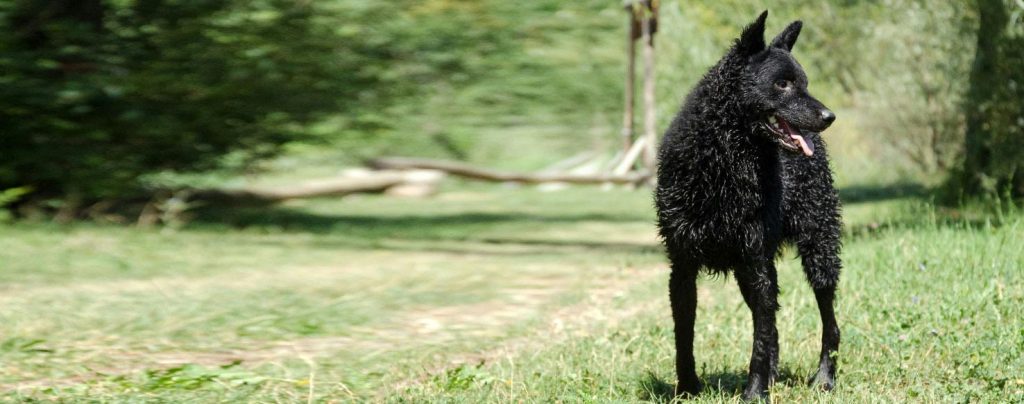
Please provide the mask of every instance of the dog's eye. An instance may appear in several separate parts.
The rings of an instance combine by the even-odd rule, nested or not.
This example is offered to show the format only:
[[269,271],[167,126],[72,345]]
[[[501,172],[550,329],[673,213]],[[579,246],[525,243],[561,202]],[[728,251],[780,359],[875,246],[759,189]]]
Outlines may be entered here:
[[774,85],[779,89],[784,90],[790,87],[791,83],[789,80],[779,80],[774,83]]

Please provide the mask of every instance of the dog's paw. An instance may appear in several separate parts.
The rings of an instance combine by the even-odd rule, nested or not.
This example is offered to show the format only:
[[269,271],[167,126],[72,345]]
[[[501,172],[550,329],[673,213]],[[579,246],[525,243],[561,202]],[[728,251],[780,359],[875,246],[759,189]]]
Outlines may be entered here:
[[830,391],[834,389],[835,385],[835,381],[833,376],[826,370],[822,369],[817,373],[809,378],[808,385],[813,387],[817,387],[823,391]]
[[819,368],[817,372],[808,379],[808,386],[817,387],[823,391],[830,391],[834,389],[835,385],[835,366],[828,361],[824,361],[819,364]]
[[765,403],[770,402],[770,397],[768,391],[759,387],[752,388],[748,387],[744,391],[742,395],[742,400],[746,402],[763,402]]
[[703,390],[703,386],[698,379],[694,378],[690,380],[680,380],[677,384],[674,392],[676,397],[683,398],[694,398]]

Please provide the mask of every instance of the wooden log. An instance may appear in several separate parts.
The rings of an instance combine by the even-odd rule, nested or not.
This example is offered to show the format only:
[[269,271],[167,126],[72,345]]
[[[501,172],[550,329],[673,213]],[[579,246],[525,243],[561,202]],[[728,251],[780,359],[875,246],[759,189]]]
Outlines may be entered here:
[[371,160],[367,162],[368,166],[378,169],[402,170],[415,169],[429,169],[442,171],[449,174],[476,180],[530,184],[537,184],[555,182],[561,182],[579,184],[628,183],[636,183],[646,180],[651,176],[647,173],[632,173],[621,175],[611,175],[597,174],[591,175],[559,173],[524,173],[508,172],[472,166],[464,163],[444,160],[417,158],[393,157],[386,157]]
[[615,175],[622,175],[628,172],[632,169],[642,150],[646,149],[647,137],[642,137],[637,139],[637,140],[633,145],[626,153],[623,158],[616,167],[611,171]]
[[188,195],[188,201],[231,204],[264,205],[277,203],[292,199],[331,196],[341,196],[354,193],[375,192],[380,192],[406,181],[406,175],[400,172],[383,172],[361,177],[348,177],[311,181],[292,186],[276,188],[250,189],[207,189],[190,191]]
[[435,170],[408,170],[403,172],[405,177],[403,182],[393,186],[389,187],[384,191],[386,195],[407,198],[423,198],[435,194],[439,187],[441,180],[445,177],[445,173]]

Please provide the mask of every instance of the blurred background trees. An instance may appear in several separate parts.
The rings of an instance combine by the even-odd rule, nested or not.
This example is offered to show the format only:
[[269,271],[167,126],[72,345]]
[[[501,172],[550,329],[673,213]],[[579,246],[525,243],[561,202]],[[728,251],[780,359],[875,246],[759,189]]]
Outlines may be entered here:
[[1004,193],[1019,196],[1024,194],[1024,24],[1022,18],[1024,7],[1019,1],[1010,6],[1001,0],[976,0],[979,19],[975,55],[969,78],[969,88],[967,92],[964,107],[967,122],[963,165],[957,168],[950,180],[950,185],[960,196],[999,193]]
[[92,198],[122,196],[137,190],[139,176],[162,170],[202,170],[224,164],[229,154],[238,162],[270,156],[280,144],[301,137],[300,125],[326,111],[335,111],[343,84],[339,79],[336,39],[326,23],[316,21],[319,11],[310,3],[287,1],[202,1],[142,0],[133,2],[24,0],[5,4],[2,17],[6,34],[0,40],[2,72],[0,76],[0,123],[3,134],[0,187],[29,186],[35,195]]
[[[287,150],[307,163],[340,166],[385,153],[452,158],[504,168],[536,169],[584,150],[615,150],[618,141],[624,50],[621,2],[608,0],[506,2],[494,0],[295,1],[291,0],[12,0],[0,4],[0,108],[0,189],[8,200],[96,200],[143,195],[165,175],[247,167]],[[812,79],[812,91],[863,132],[865,151],[890,165],[883,170],[902,173],[930,186],[943,186],[954,196],[1007,191],[1024,196],[1022,113],[1024,52],[1021,3],[1014,0],[962,0],[947,2],[908,0],[822,2],[802,0],[769,6],[774,30],[793,19],[804,19],[806,28],[795,51]],[[665,126],[688,89],[721,54],[740,27],[766,6],[737,0],[706,2],[662,0],[658,42],[659,118]]]

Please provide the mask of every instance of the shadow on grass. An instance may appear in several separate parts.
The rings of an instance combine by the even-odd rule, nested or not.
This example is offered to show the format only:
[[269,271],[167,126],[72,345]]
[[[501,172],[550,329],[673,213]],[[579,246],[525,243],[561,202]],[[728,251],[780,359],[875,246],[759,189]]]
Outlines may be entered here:
[[[747,372],[743,370],[721,371],[703,375],[704,386],[700,396],[717,397],[739,397],[742,393],[747,377]],[[652,372],[648,371],[639,379],[638,399],[645,401],[650,401],[662,403],[670,403],[674,397],[674,385],[657,376]],[[780,373],[775,385],[795,386],[803,384],[805,380],[787,368],[780,368]]]
[[866,202],[871,202],[910,197],[922,198],[928,196],[930,191],[920,184],[908,182],[902,182],[898,183],[885,185],[858,185],[841,188],[839,191],[840,198],[843,203],[852,204]]
[[[290,231],[316,233],[330,233],[343,232],[357,236],[422,235],[459,232],[501,225],[548,225],[554,223],[599,222],[619,223],[634,222],[649,222],[653,226],[654,221],[652,212],[643,211],[636,214],[614,214],[598,212],[545,214],[510,211],[497,212],[436,213],[384,215],[332,214],[310,212],[300,207],[269,206],[259,207],[210,206],[196,209],[193,224],[204,226],[225,226],[233,228],[265,228],[277,231]],[[839,190],[841,198],[846,204],[909,197],[925,197],[929,192],[922,185],[911,183],[898,183],[884,186],[852,186]]]
[[[621,243],[617,242],[598,242],[591,240],[527,240],[515,238],[501,239],[450,238],[416,239],[395,237],[384,240],[356,239],[338,239],[309,241],[313,244],[331,248],[441,253],[457,255],[498,256],[516,257],[527,255],[577,254],[592,251],[616,254],[622,253],[636,255],[663,254],[662,247],[658,244]],[[500,249],[486,248],[487,245],[516,247],[511,249]]]
[[878,186],[856,186],[843,188],[839,191],[842,202],[848,206],[856,204],[897,199],[917,199],[920,203],[904,205],[901,211],[889,212],[879,215],[878,220],[844,225],[844,236],[854,239],[870,238],[893,231],[944,228],[959,229],[979,229],[989,227],[999,227],[1005,224],[1003,215],[989,210],[983,207],[937,205],[930,202],[933,191],[919,184],[907,182]]
[[674,385],[667,382],[650,371],[646,371],[639,381],[638,398],[644,401],[650,401],[662,403],[668,403],[673,399],[674,393]]
[[495,225],[506,223],[565,223],[589,221],[610,222],[635,222],[649,219],[636,216],[610,215],[597,213],[545,215],[516,212],[471,212],[452,214],[412,214],[379,216],[361,215],[340,215],[311,213],[300,209],[283,207],[248,208],[212,207],[196,209],[194,223],[210,225],[225,225],[236,228],[257,227],[267,227],[316,233],[325,233],[343,229],[360,229],[377,233],[400,231],[429,231],[433,229]]
[[[371,237],[378,236],[427,237],[440,234],[449,235],[461,232],[466,233],[485,228],[505,225],[549,227],[555,223],[598,222],[620,223],[633,222],[648,222],[653,226],[654,222],[653,215],[646,211],[635,214],[614,214],[598,212],[545,214],[509,211],[501,212],[429,213],[418,214],[376,215],[314,213],[299,207],[270,206],[266,207],[244,207],[211,206],[196,209],[193,224],[201,226],[225,226],[233,228],[264,228],[275,231],[321,233],[334,233],[343,232],[350,235]],[[847,204],[908,197],[925,197],[929,192],[922,185],[911,183],[899,183],[885,186],[859,186],[847,187],[840,190],[841,199]]]
[[[563,225],[582,222],[626,223],[652,221],[640,215],[617,215],[597,213],[565,214],[543,214],[516,212],[478,212],[431,214],[369,215],[312,213],[299,208],[279,207],[249,208],[206,207],[196,210],[191,226],[213,228],[252,229],[269,232],[292,232],[337,235],[331,238],[318,238],[315,243],[341,247],[399,250],[429,250],[439,252],[466,253],[493,255],[502,255],[501,251],[481,251],[479,245],[514,245],[520,247],[537,247],[541,252],[563,249],[597,249],[619,252],[650,252],[661,251],[657,243],[602,241],[598,238],[566,239],[551,239],[535,236]],[[513,235],[508,237],[494,236],[494,228],[508,228]],[[430,246],[419,246],[396,242],[426,242]],[[438,245],[438,242],[465,242],[465,245]],[[522,250],[507,254],[523,254]]]
[[895,231],[911,231],[923,229],[937,229],[941,228],[961,230],[972,230],[1001,227],[1007,223],[998,216],[991,216],[978,212],[962,211],[957,209],[939,208],[932,212],[925,211],[914,213],[907,213],[895,218],[887,218],[883,221],[876,222],[860,223],[844,227],[844,236],[854,240],[877,237],[884,234]]

